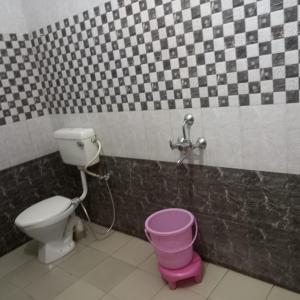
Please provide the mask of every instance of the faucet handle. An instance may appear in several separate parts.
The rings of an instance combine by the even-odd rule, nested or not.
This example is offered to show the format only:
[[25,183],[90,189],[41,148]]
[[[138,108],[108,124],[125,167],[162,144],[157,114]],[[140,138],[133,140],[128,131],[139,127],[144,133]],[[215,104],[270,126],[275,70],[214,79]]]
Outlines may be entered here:
[[193,149],[198,148],[198,149],[202,149],[202,150],[206,148],[207,146],[207,141],[203,138],[198,138],[194,146],[193,145]]

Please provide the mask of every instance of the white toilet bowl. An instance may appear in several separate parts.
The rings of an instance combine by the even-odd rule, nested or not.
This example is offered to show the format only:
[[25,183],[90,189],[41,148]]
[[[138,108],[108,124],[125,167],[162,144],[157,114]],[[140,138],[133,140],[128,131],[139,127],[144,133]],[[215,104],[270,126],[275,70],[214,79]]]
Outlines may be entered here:
[[31,206],[24,211],[16,218],[15,223],[17,227],[29,236],[40,243],[38,255],[39,260],[44,263],[49,263],[60,258],[71,251],[75,245],[73,239],[73,228],[79,223],[79,218],[75,216],[74,212],[80,201],[85,199],[88,190],[85,172],[91,173],[85,169],[99,162],[99,157],[101,149],[101,142],[96,138],[95,131],[91,128],[66,128],[55,131],[54,136],[57,141],[60,154],[64,163],[76,166],[80,169],[83,191],[81,196],[76,198],[76,202],[61,196],[55,196],[44,200]]
[[77,206],[70,199],[60,196],[55,196],[37,203],[28,208],[18,215],[15,221],[16,226],[27,235],[39,242],[38,259],[43,263],[50,263],[60,258],[74,249],[75,245],[73,238],[73,228],[78,220],[74,212]]

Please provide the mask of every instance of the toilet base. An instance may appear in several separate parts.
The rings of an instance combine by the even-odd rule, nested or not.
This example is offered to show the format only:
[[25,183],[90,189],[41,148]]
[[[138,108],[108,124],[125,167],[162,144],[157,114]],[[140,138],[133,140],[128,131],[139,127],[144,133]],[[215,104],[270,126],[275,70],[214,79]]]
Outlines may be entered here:
[[73,250],[75,246],[75,244],[72,238],[73,237],[70,237],[63,240],[56,241],[52,241],[48,243],[44,244],[40,243],[38,251],[38,257],[39,261],[45,264],[48,264],[63,257],[63,256],[67,254]]

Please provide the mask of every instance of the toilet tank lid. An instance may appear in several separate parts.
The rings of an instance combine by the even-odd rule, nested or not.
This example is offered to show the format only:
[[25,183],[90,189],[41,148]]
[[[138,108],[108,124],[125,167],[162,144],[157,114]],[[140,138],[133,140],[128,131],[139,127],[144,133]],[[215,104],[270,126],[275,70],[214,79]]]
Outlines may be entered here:
[[47,220],[58,215],[62,213],[69,208],[72,203],[70,199],[62,196],[54,196],[41,201],[33,205],[26,209],[17,216],[15,223],[17,226],[24,227],[34,225]]
[[54,137],[57,139],[65,139],[80,140],[92,137],[95,135],[95,132],[93,128],[61,128],[63,129],[56,130],[54,133]]

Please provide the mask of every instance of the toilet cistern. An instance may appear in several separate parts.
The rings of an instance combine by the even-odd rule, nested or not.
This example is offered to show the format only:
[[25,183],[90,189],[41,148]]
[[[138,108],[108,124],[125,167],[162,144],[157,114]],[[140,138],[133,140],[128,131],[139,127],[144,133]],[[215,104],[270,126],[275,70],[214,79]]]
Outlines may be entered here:
[[26,234],[35,240],[39,242],[38,259],[45,264],[50,263],[62,257],[74,249],[75,245],[73,238],[73,229],[78,223],[80,219],[75,214],[75,210],[79,204],[87,196],[87,185],[85,171],[86,167],[98,163],[101,144],[96,138],[94,130],[90,128],[65,128],[56,131],[54,135],[57,141],[60,154],[64,163],[76,166],[80,169],[83,191],[80,197],[72,199],[57,195],[43,200],[33,205],[26,209],[18,215],[15,221],[15,225]]

